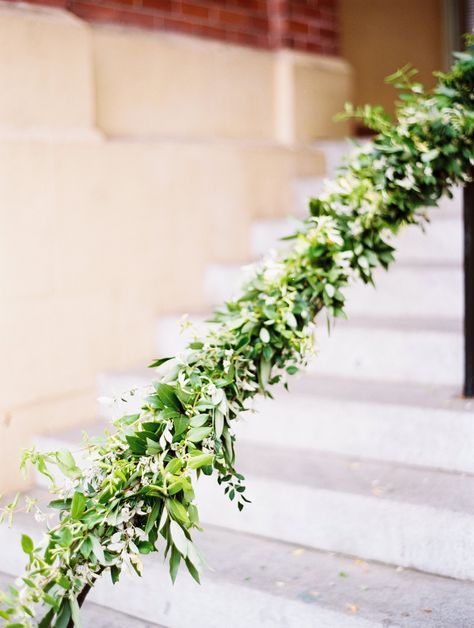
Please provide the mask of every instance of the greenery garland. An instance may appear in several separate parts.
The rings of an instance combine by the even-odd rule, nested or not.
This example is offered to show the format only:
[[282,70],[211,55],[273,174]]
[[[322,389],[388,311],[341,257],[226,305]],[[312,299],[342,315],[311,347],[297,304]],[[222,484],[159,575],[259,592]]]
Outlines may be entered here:
[[[105,571],[116,582],[125,568],[141,574],[140,555],[164,549],[173,582],[182,561],[197,582],[202,561],[190,533],[199,527],[198,511],[194,502],[193,479],[201,474],[214,475],[240,510],[247,501],[242,477],[236,470],[232,425],[256,394],[271,396],[269,388],[299,370],[311,349],[314,317],[324,308],[330,319],[344,315],[344,289],[354,278],[370,283],[376,266],[388,267],[395,257],[387,238],[406,224],[427,222],[424,206],[432,206],[455,185],[466,182],[474,161],[474,55],[472,50],[456,54],[457,59],[449,74],[438,74],[438,86],[427,94],[421,85],[412,81],[412,71],[405,67],[390,78],[401,91],[395,126],[379,108],[347,109],[346,115],[357,115],[379,133],[370,146],[358,148],[336,178],[310,206],[311,215],[294,235],[292,248],[257,267],[240,296],[215,312],[214,323],[203,340],[195,339],[181,355],[153,362],[158,378],[148,392],[140,412],[115,420],[116,431],[98,442],[90,439],[86,444],[90,464],[82,471],[68,450],[42,454],[30,449],[24,456],[23,465],[30,462],[51,479],[57,497],[49,505],[60,512],[39,546],[24,534],[20,543],[28,559],[25,575],[3,595],[0,613],[9,628],[80,626],[80,606],[89,589]],[[69,479],[67,487],[56,488],[51,470],[53,464]],[[27,497],[24,508],[34,511],[38,520],[46,516],[37,503]],[[19,497],[3,509],[3,517],[10,521]]]

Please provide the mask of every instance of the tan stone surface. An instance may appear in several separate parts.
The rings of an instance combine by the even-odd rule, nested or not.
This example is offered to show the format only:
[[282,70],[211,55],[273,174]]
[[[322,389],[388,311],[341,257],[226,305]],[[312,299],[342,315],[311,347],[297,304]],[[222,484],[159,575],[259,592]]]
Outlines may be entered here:
[[93,30],[96,72],[98,124],[106,133],[116,135],[169,135],[181,137],[216,137],[266,139],[271,138],[273,130],[273,77],[272,73],[273,55],[267,52],[163,33],[137,33],[131,36],[130,32],[114,28],[98,28]]
[[[56,10],[0,7],[0,76],[4,95],[0,101],[0,349],[0,491],[13,489],[23,483],[17,471],[21,447],[30,445],[35,434],[94,419],[95,375],[105,370],[145,365],[154,353],[155,318],[161,313],[202,311],[205,307],[202,278],[208,262],[246,262],[249,258],[249,228],[254,217],[285,215],[291,210],[293,181],[300,176],[312,176],[323,173],[322,155],[307,143],[325,128],[330,107],[322,104],[329,84],[338,98],[347,87],[347,66],[318,61],[308,67],[308,57],[288,56],[287,86],[277,71],[279,62],[273,53],[188,39],[89,26]],[[283,112],[286,105],[302,119],[293,119],[285,126]],[[310,97],[312,105],[299,110],[298,100]],[[302,58],[308,73],[301,77],[298,68]]]
[[14,130],[55,133],[59,130],[76,135],[93,124],[94,105],[90,31],[87,25],[62,11],[13,6],[4,3],[0,4],[0,83],[2,87],[2,96],[0,100],[0,134]]

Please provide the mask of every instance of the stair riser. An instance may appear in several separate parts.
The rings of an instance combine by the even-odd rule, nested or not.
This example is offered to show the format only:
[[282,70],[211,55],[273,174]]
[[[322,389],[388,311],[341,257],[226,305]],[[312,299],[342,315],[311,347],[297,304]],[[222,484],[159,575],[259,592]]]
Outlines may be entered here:
[[[252,625],[273,628],[278,625],[293,628],[316,625],[320,628],[376,628],[376,623],[309,604],[278,596],[223,581],[213,581],[204,574],[201,588],[193,581],[183,568],[174,587],[171,583],[167,568],[156,556],[144,557],[143,577],[139,578],[134,574],[124,574],[120,582],[113,587],[107,574],[102,577],[89,595],[88,600],[139,619],[176,628],[219,628],[224,625],[231,628],[247,628]],[[20,535],[25,532],[38,541],[38,533],[31,527],[10,529],[2,526],[0,530],[0,571],[16,576],[22,573],[26,560],[20,548]]]
[[239,514],[235,505],[223,506],[223,491],[211,481],[201,481],[198,486],[197,495],[202,520],[207,523],[325,550],[339,552],[456,578],[474,580],[474,516],[425,506],[386,500],[379,498],[318,489],[259,478],[247,474],[246,479],[252,503]]
[[[461,320],[463,313],[463,277],[461,268],[446,267],[436,268],[409,266],[411,267],[395,266],[388,272],[381,270],[375,274],[376,287],[359,283],[354,284],[344,290],[348,315],[398,317],[424,317],[432,319],[448,318]],[[206,270],[205,287],[208,300],[211,304],[219,305],[237,295],[245,275],[239,266],[212,265]]]
[[462,379],[463,349],[462,335],[458,333],[422,331],[399,331],[384,329],[359,328],[342,324],[327,336],[321,328],[317,334],[316,356],[308,366],[308,371],[315,374],[341,377],[400,382],[414,382],[432,385],[448,384],[460,387]]
[[436,269],[409,267],[394,267],[387,272],[383,271],[376,274],[375,280],[376,286],[366,285],[358,282],[346,290],[347,304],[346,311],[350,320],[353,315],[362,317],[369,316],[388,317],[394,319],[414,318],[419,317],[435,321],[446,319],[456,321],[461,321],[463,316],[463,277],[461,269],[447,268]]
[[[462,378],[462,337],[460,333],[448,332],[395,330],[391,328],[382,328],[358,327],[340,322],[328,337],[322,320],[316,332],[316,347],[317,355],[310,363],[308,371],[317,374],[353,378],[368,378],[376,380],[416,382],[436,385],[445,384],[460,385]],[[157,351],[159,355],[172,355],[185,347],[188,336],[179,334],[178,318],[170,317],[159,319],[157,326]]]
[[290,394],[286,396],[277,395],[275,400],[265,400],[256,404],[256,414],[246,413],[241,421],[234,423],[238,441],[259,443],[263,446],[271,445],[287,447],[289,438],[293,449],[320,451],[375,460],[435,468],[452,472],[474,473],[474,422],[471,414],[430,408],[330,400],[292,393],[290,384]]

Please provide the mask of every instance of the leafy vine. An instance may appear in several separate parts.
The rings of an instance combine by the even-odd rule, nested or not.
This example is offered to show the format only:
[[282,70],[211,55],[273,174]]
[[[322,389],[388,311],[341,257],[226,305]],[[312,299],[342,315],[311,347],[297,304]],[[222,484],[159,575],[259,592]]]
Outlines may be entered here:
[[[257,266],[252,278],[246,282],[239,297],[217,309],[206,337],[193,340],[182,354],[153,362],[157,380],[148,390],[139,413],[126,415],[115,421],[115,431],[85,442],[88,464],[82,469],[69,451],[43,453],[27,450],[22,464],[31,463],[51,480],[55,499],[48,505],[58,513],[39,545],[23,534],[21,544],[28,560],[25,573],[1,598],[0,614],[9,628],[80,626],[80,606],[92,585],[107,571],[115,584],[125,569],[141,573],[140,555],[163,550],[174,582],[181,562],[198,582],[202,560],[191,535],[200,526],[192,481],[201,475],[214,475],[240,510],[248,502],[242,477],[235,468],[235,440],[231,426],[257,394],[271,396],[270,389],[303,367],[311,350],[315,315],[325,310],[330,320],[344,315],[344,289],[353,281],[373,282],[373,270],[380,266],[388,268],[395,256],[389,238],[411,222],[422,226],[429,220],[424,208],[435,205],[455,185],[467,182],[474,162],[474,53],[470,49],[458,55],[449,74],[438,74],[438,87],[427,93],[406,67],[389,79],[401,90],[396,125],[378,108],[347,109],[345,116],[358,116],[379,133],[369,146],[359,147],[320,196],[310,201],[310,216],[288,240],[293,241],[287,250]],[[19,507],[32,511],[39,520],[49,516],[29,497],[21,507],[19,497],[3,508],[2,518],[9,521]],[[56,487],[53,473],[54,466],[67,478],[66,486]]]

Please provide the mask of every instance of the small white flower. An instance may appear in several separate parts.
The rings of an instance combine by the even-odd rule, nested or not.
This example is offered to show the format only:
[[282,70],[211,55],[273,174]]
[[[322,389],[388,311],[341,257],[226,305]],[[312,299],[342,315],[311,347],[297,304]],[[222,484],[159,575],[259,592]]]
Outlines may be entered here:
[[217,387],[212,383],[211,383],[207,385],[205,390],[206,394],[212,398],[216,393],[217,391]]
[[145,531],[139,528],[135,528],[135,534],[136,538],[140,541],[144,541],[148,540],[148,536],[145,532]]

